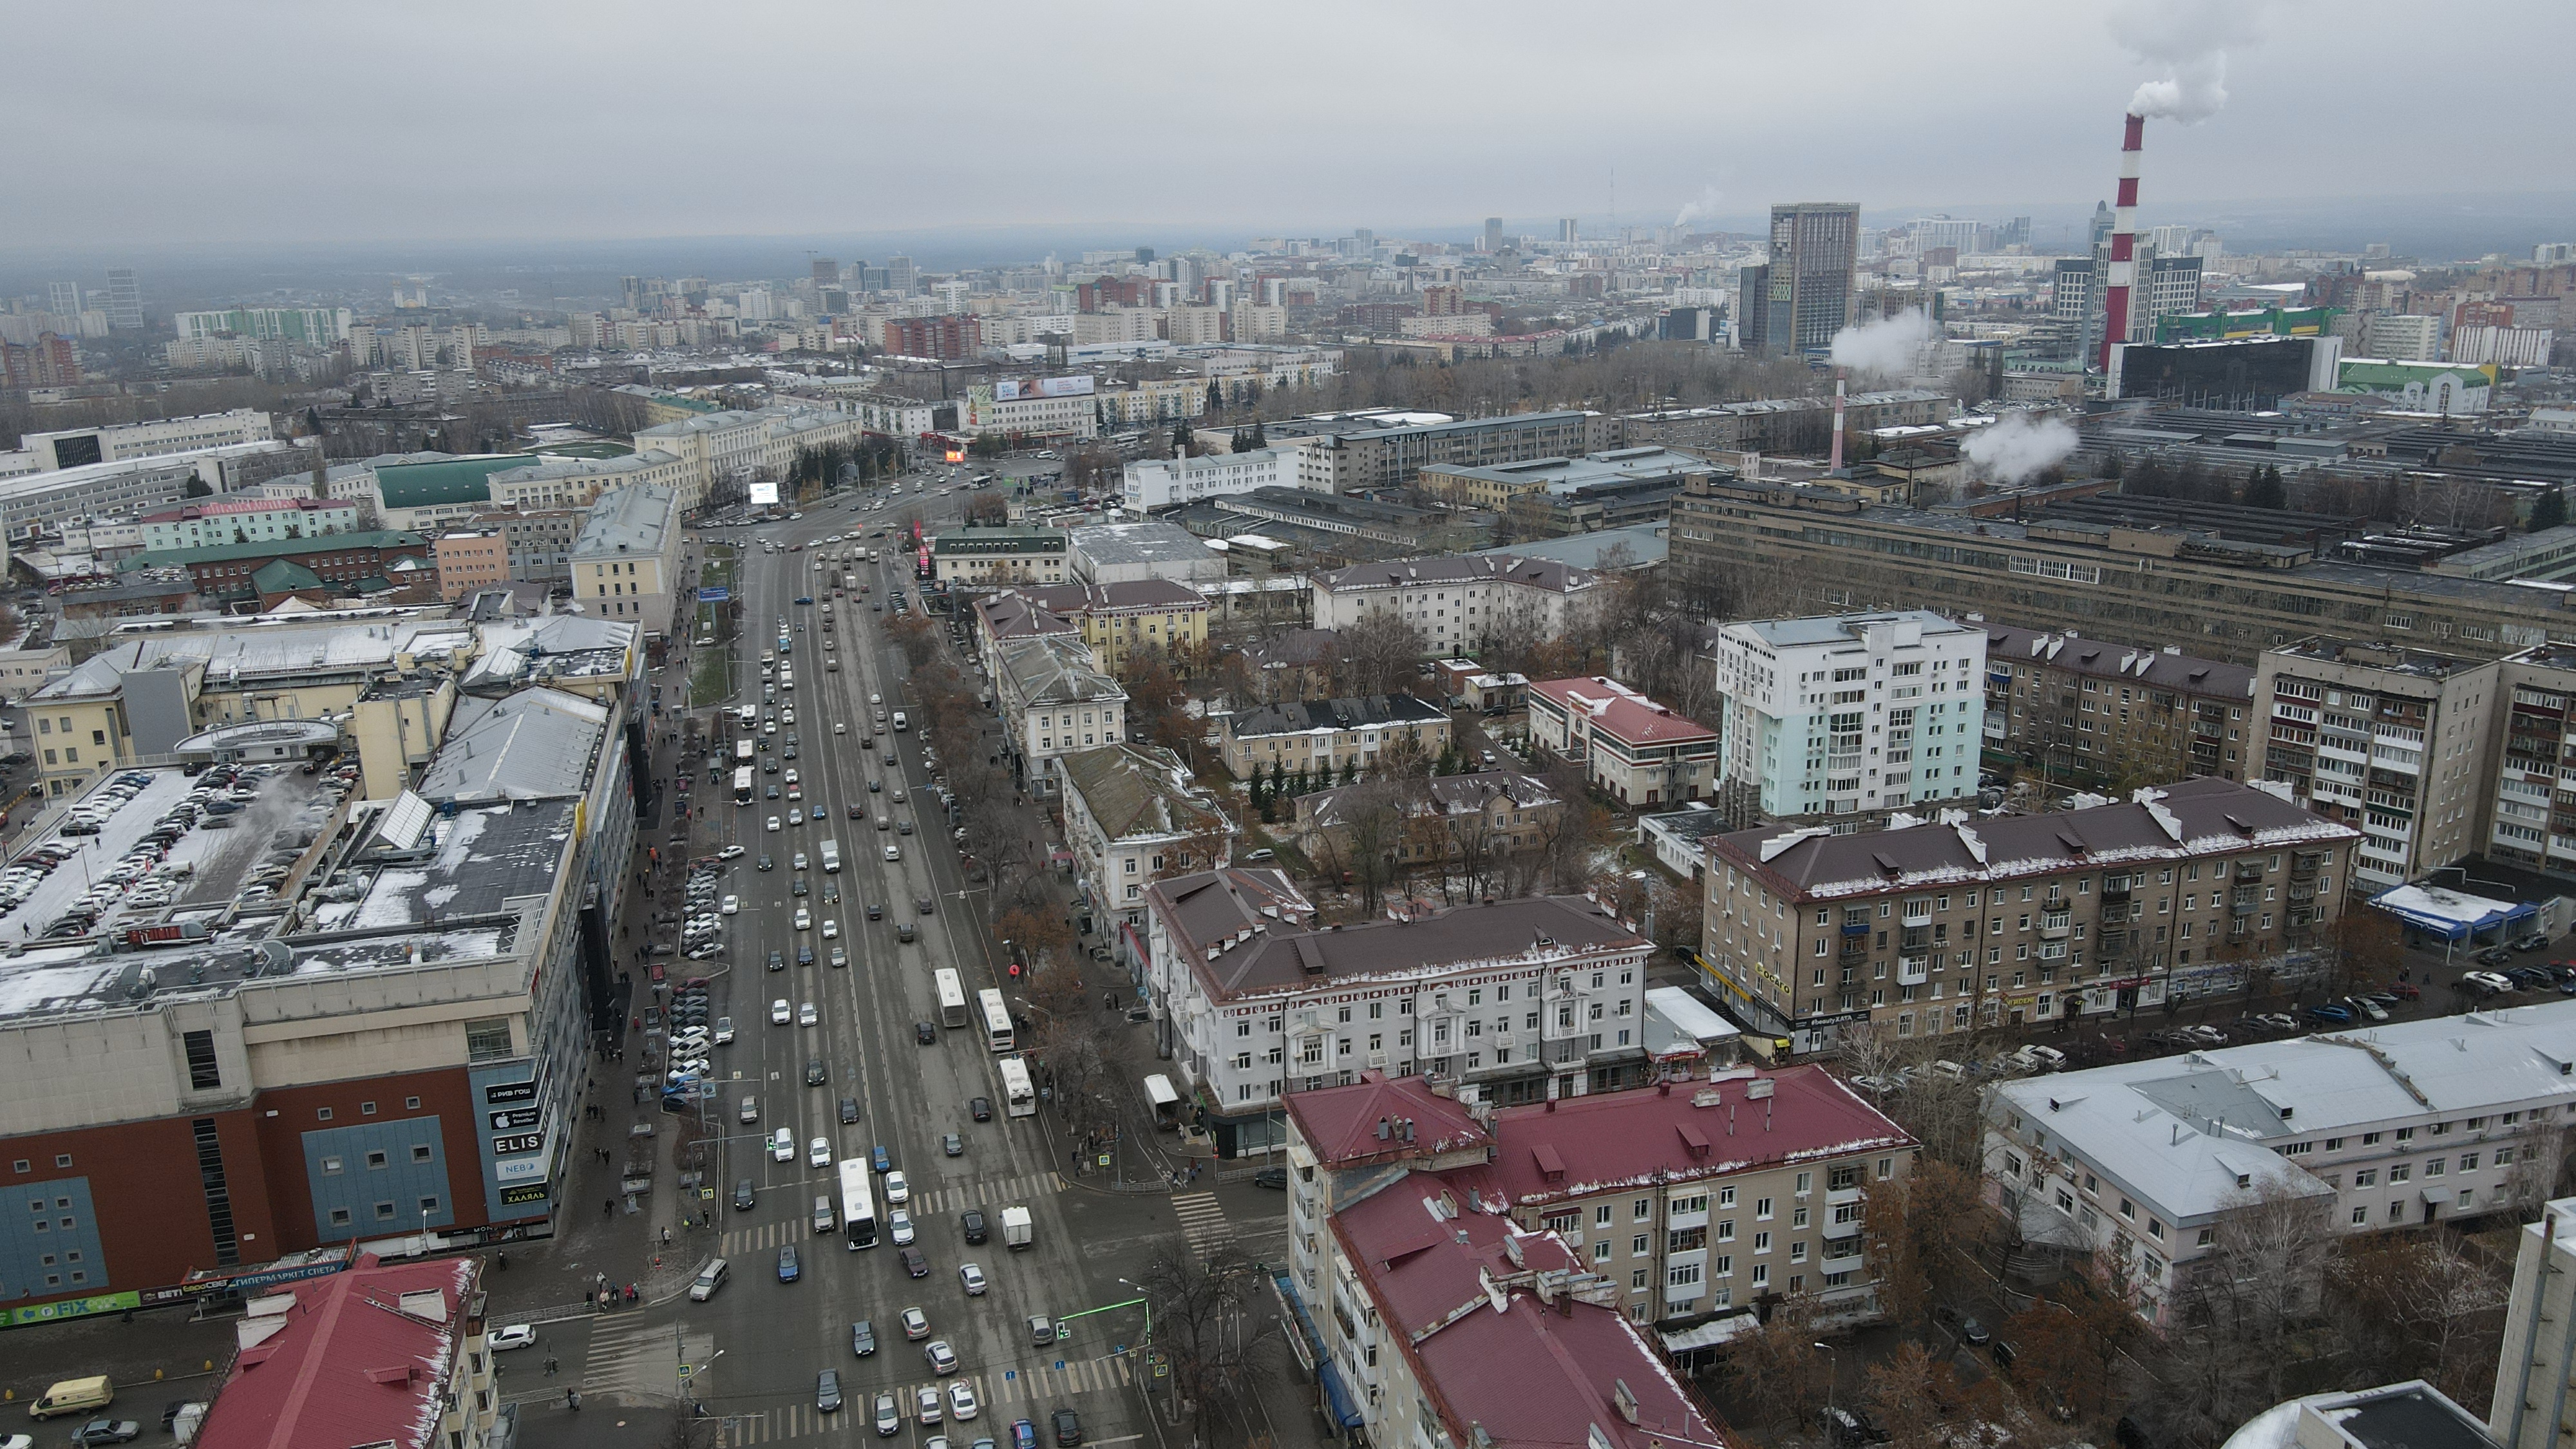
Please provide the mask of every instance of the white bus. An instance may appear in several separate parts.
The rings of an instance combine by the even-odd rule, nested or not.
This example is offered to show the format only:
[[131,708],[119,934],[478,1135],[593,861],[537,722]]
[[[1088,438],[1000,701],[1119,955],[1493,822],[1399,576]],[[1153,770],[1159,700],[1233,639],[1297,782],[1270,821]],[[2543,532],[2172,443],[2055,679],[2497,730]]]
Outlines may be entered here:
[[1014,1028],[1002,994],[998,989],[987,988],[978,993],[979,1013],[983,1023],[989,1049],[996,1054],[1014,1051]]
[[842,1218],[846,1230],[847,1248],[854,1251],[875,1246],[878,1239],[876,1214],[873,1199],[871,1164],[864,1157],[841,1160],[838,1165],[841,1192]]
[[738,806],[750,806],[754,800],[754,771],[750,766],[746,765],[737,768],[734,773],[734,798]]
[[1034,1116],[1036,1111],[1036,1097],[1029,1070],[1023,1057],[1015,1054],[1002,1057],[999,1064],[1007,1117],[1013,1118]]
[[745,729],[753,728],[757,723],[757,707],[752,705],[743,705],[735,712],[739,726]]
[[821,870],[826,873],[838,873],[841,868],[841,860],[837,840],[828,838],[821,842],[820,849]]
[[934,973],[934,983],[939,1005],[942,1024],[949,1029],[963,1029],[968,1025],[967,1004],[959,971],[953,968],[939,968]]
[[754,741],[747,739],[737,741],[735,756],[737,766],[748,766],[756,763],[756,749]]

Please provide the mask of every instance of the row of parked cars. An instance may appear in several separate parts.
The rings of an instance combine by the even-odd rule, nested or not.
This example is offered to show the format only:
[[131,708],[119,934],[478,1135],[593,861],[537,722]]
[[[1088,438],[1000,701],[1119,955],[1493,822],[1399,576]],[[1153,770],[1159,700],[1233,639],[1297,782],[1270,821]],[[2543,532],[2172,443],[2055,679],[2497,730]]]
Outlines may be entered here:
[[2565,995],[2576,995],[2576,962],[2561,961],[2538,965],[2507,966],[2500,970],[2473,970],[2463,975],[2458,982],[2459,989],[2473,996],[2490,997],[2519,991],[2554,992]]
[[1944,1059],[1906,1067],[1881,1075],[1862,1075],[1851,1078],[1853,1086],[1882,1095],[1893,1095],[1928,1079],[1944,1079],[1955,1082],[1997,1080],[2056,1072],[2066,1067],[2068,1054],[2054,1047],[2033,1043],[2009,1052],[1965,1063]]
[[[39,935],[46,940],[85,936],[116,906],[156,910],[176,900],[176,877],[162,868],[170,851],[192,827],[229,828],[232,816],[249,804],[267,767],[217,767],[200,774],[197,785],[167,811],[113,864],[98,873],[91,886]],[[107,821],[153,783],[148,771],[121,773],[68,812],[58,834],[67,838],[99,835]],[[37,847],[0,876],[0,911],[11,910],[31,896],[51,871],[80,852],[80,847],[59,839]]]
[[693,866],[685,880],[684,893],[685,916],[680,937],[681,954],[692,961],[709,959],[723,951],[722,936],[723,921],[719,898],[722,868],[713,862],[702,861]]

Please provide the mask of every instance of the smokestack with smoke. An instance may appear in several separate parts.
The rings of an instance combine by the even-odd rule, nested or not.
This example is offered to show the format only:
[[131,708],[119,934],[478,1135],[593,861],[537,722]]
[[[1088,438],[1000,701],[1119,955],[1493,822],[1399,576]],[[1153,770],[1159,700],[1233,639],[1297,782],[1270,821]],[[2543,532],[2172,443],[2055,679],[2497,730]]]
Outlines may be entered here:
[[2000,486],[2015,486],[2068,457],[2081,442],[2077,430],[2061,418],[2051,416],[2034,419],[2029,413],[2014,413],[1969,437],[1961,449],[1975,474]]
[[2107,373],[2113,347],[2127,340],[2129,301],[2134,278],[2134,237],[2144,116],[2134,112],[2126,116],[2121,164],[2104,294],[2104,331],[2095,365]]
[[1892,317],[1840,330],[1831,341],[1830,360],[1837,367],[1890,378],[1905,378],[1916,372],[1922,349],[1938,335],[1926,310],[1911,309]]
[[1678,211],[1672,225],[1678,230],[1696,220],[1714,219],[1722,198],[1722,193],[1712,186],[1705,187],[1699,197],[1683,205]]
[[1844,449],[1846,388],[1845,375],[1837,371],[1831,428],[1831,442],[1828,472],[1839,474],[1843,468]]

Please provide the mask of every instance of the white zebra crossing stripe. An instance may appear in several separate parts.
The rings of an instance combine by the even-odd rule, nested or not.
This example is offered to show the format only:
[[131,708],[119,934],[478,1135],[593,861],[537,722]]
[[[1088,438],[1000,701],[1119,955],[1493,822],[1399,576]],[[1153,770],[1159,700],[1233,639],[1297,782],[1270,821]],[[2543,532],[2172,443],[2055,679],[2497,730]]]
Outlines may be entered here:
[[1058,1193],[1065,1189],[1064,1179],[1055,1172],[1044,1172],[927,1190],[916,1189],[912,1206],[924,1216],[962,1211],[970,1207],[1007,1205],[1037,1195]]
[[[1078,1395],[1120,1391],[1135,1381],[1127,1356],[1110,1355],[1092,1359],[1067,1359],[1063,1371],[1055,1370],[1052,1359],[1035,1365],[1016,1365],[990,1374],[965,1376],[986,1416],[1007,1413],[1016,1405],[1043,1405]],[[786,1405],[761,1412],[729,1416],[729,1430],[719,1435],[719,1445],[735,1447],[772,1443],[821,1432],[873,1427],[875,1388],[853,1392],[841,1412],[823,1416],[809,1404]],[[952,1377],[891,1388],[909,1426],[913,1422],[918,1391],[926,1386],[945,1394]],[[972,1431],[984,1421],[979,1419],[944,1424],[953,1438],[995,1437]]]
[[1180,1194],[1172,1199],[1173,1208],[1192,1250],[1205,1259],[1232,1238],[1232,1232],[1221,1205],[1212,1193]]
[[651,1324],[639,1319],[611,1318],[599,1324],[591,1335],[577,1384],[584,1394],[672,1396],[677,1392],[678,1327],[671,1324]]

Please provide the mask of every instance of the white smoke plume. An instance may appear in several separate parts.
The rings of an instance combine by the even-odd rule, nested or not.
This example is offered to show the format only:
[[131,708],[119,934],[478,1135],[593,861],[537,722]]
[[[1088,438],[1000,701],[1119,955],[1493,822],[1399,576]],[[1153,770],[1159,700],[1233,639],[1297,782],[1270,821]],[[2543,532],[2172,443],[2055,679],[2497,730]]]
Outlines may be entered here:
[[1672,224],[1677,229],[1686,226],[1695,220],[1710,219],[1715,216],[1722,201],[1722,193],[1714,186],[1704,188],[1699,197],[1683,205],[1677,213]]
[[2226,105],[2227,46],[2254,41],[2259,35],[2260,7],[2245,0],[2131,0],[2112,11],[2111,22],[2116,39],[2138,60],[2166,68],[2167,76],[2141,84],[2127,106],[2130,114],[2194,124],[2214,115]]
[[2019,484],[2070,455],[2081,442],[2077,430],[2061,418],[2050,416],[2038,418],[2026,413],[2014,413],[1969,437],[1962,449],[1974,472],[1992,483],[2008,486]]
[[1915,373],[1922,348],[1938,335],[1927,311],[1912,308],[1894,317],[1840,330],[1832,340],[1830,357],[1834,365],[1898,379]]

